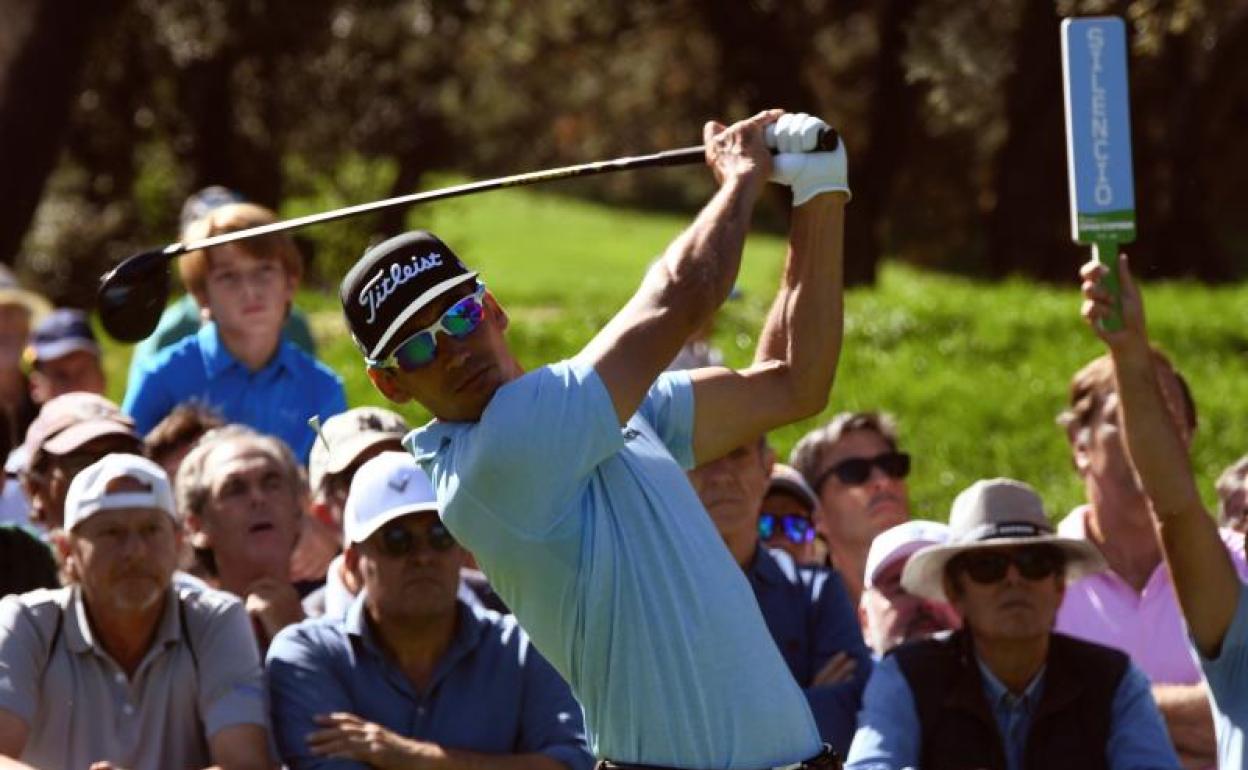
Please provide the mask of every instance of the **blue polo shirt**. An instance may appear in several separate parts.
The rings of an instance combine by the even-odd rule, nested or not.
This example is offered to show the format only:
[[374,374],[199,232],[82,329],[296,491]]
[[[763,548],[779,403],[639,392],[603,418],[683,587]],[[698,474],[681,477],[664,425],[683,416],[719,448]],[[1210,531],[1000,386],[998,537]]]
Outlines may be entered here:
[[[764,548],[760,544],[746,572],[769,630],[796,681],[804,688],[821,735],[842,757],[847,753],[854,734],[863,691],[872,669],[872,657],[863,639],[857,615],[839,574],[824,568],[797,567],[790,555],[783,551]],[[815,675],[839,652],[846,652],[857,664],[851,679],[843,683],[825,686],[812,686]]]
[[347,409],[342,381],[331,369],[306,354],[289,341],[282,340],[273,359],[257,372],[250,371],[223,346],[215,323],[209,323],[194,334],[158,352],[129,381],[121,409],[134,419],[139,433],[144,435],[177,406],[187,401],[199,401],[219,411],[227,421],[245,424],[263,433],[274,435],[284,440],[305,465],[316,433],[306,423],[314,415],[324,420]]
[[1248,728],[1248,590],[1240,585],[1236,611],[1216,657],[1206,658],[1193,650],[1201,664],[1211,693],[1211,702],[1216,730],[1218,767],[1230,770],[1248,770],[1248,754],[1245,750],[1245,733]]
[[437,664],[427,690],[421,692],[383,652],[367,620],[364,599],[360,597],[343,620],[311,619],[281,630],[270,646],[266,660],[275,738],[283,762],[291,769],[365,768],[360,762],[312,756],[304,740],[309,733],[323,728],[314,723],[313,716],[346,711],[406,737],[433,742],[443,747],[492,754],[541,753],[564,764],[570,770],[590,770],[594,761],[588,750],[580,708],[565,683],[533,647],[513,618],[458,601],[458,624],[449,648]]
[[621,427],[606,387],[588,362],[572,360],[534,370],[498,389],[477,423],[432,423],[411,433],[404,441],[433,480],[446,526],[477,558],[493,586],[583,704],[595,754],[619,762],[690,768],[766,768],[800,761],[819,753],[821,740],[807,701],[773,642],[746,577],[729,552],[683,472],[692,464],[693,390],[686,372],[660,376],[637,412]]

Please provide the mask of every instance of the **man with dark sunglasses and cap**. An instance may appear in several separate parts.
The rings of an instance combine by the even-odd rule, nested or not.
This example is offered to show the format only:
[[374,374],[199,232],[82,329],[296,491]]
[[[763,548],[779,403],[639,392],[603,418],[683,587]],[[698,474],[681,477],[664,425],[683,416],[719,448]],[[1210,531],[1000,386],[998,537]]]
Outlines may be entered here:
[[[838,574],[831,569],[800,567],[787,551],[770,548],[763,538],[763,517],[781,515],[760,510],[775,477],[772,472],[774,453],[763,437],[689,471],[690,481],[733,557],[750,583],[768,628],[792,675],[807,695],[822,737],[843,756],[852,738],[863,689],[871,670],[871,659],[860,632],[856,614]],[[800,530],[799,539],[814,531],[806,518],[808,528]]]
[[796,444],[791,454],[790,464],[799,471],[820,499],[832,564],[840,573],[856,607],[863,592],[865,567],[871,543],[878,534],[911,518],[906,480],[910,470],[910,456],[899,449],[896,425],[889,415],[876,412],[843,412],[835,416],[825,425],[811,431]]
[[758,528],[759,537],[767,548],[782,550],[789,554],[799,566],[813,566],[821,564],[826,560],[826,534],[821,540],[819,531],[822,514],[818,497],[800,474],[790,466],[780,463],[773,463],[769,482],[759,511]]
[[1105,568],[1104,559],[1091,543],[1054,535],[1039,497],[1028,485],[1009,479],[980,480],[959,494],[952,507],[948,542],[919,549],[905,565],[901,583],[912,595],[951,603],[963,620],[963,629],[933,639],[903,644],[885,657],[871,677],[846,767],[861,770],[980,768],[1019,770],[1026,768],[1178,768],[1178,762],[1144,675],[1118,650],[1058,634],[1051,629],[1067,582]]
[[282,759],[291,770],[327,766],[347,759],[374,767],[495,768],[502,770],[590,770],[592,764],[579,707],[566,684],[533,647],[512,616],[504,616],[458,598],[460,570],[467,556],[437,516],[437,498],[427,477],[406,452],[384,452],[365,462],[354,475],[345,507],[346,564],[364,588],[343,619],[316,619],[283,630],[273,642],[267,660],[275,732]]
[[[626,305],[576,357],[525,373],[504,340],[508,319],[499,303],[448,246],[427,232],[408,233],[370,249],[344,279],[340,300],[377,389],[394,402],[418,401],[437,418],[404,441],[432,478],[446,526],[472,553],[544,655],[571,684],[584,708],[596,755],[614,765],[647,765],[702,770],[833,764],[802,692],[776,649],[750,589],[682,470],[715,458],[772,429],[815,414],[826,405],[842,338],[842,220],[848,196],[845,151],[815,151],[824,122],[804,114],[769,110],[728,127],[712,121],[704,127],[707,161],[720,187],[689,228],[675,239]],[[659,375],[692,333],[706,322],[728,295],[737,273],[752,210],[769,179],[791,187],[794,203],[782,283],[760,339],[755,364],[739,372],[717,367]],[[781,153],[772,158],[765,135]],[[581,267],[592,270],[592,250]]]

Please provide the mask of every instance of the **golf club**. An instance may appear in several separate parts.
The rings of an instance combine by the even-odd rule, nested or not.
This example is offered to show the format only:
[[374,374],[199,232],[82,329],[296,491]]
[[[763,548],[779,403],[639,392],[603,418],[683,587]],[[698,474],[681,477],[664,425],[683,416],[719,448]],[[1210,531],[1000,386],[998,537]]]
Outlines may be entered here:
[[[633,169],[685,165],[704,162],[705,148],[699,145],[646,155],[625,157],[526,173],[473,182],[355,205],[192,241],[175,243],[131,256],[103,276],[97,295],[99,316],[104,329],[114,338],[123,342],[138,342],[153,333],[167,304],[170,288],[169,261],[182,254],[245,239],[304,227],[396,207],[442,200],[474,193]],[[833,129],[827,129],[818,137],[817,150],[834,151],[839,143],[839,137]]]

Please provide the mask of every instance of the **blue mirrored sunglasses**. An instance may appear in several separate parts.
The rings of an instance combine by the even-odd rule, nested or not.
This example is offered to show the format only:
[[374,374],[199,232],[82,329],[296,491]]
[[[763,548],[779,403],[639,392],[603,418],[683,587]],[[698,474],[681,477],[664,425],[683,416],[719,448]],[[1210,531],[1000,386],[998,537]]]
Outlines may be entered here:
[[800,545],[812,542],[816,536],[815,528],[809,519],[799,515],[792,514],[780,515],[765,512],[760,515],[758,523],[759,536],[763,540],[770,540],[780,532],[789,540],[795,544]]
[[453,304],[431,325],[414,333],[398,345],[388,357],[381,361],[367,360],[368,365],[377,368],[398,368],[407,372],[412,372],[430,363],[435,358],[437,349],[436,334],[442,332],[456,339],[462,339],[472,334],[479,326],[484,316],[484,308],[482,301],[486,288],[479,280],[473,293],[462,298]]

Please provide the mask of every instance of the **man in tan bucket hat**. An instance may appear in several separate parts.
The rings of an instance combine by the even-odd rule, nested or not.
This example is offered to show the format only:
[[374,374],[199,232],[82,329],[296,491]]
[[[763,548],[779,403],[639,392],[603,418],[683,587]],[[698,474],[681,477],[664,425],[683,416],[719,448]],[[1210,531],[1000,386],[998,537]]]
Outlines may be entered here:
[[1144,676],[1123,653],[1051,631],[1067,582],[1105,568],[1100,552],[1088,543],[1055,535],[1039,496],[1027,485],[1007,478],[977,481],[954,499],[948,543],[923,548],[911,557],[902,574],[902,586],[913,595],[951,603],[963,620],[963,630],[902,645],[884,658],[868,683],[857,732],[845,767],[860,770],[882,768],[993,768],[1019,770],[1025,767],[1101,768],[1175,768],[1179,765]]

